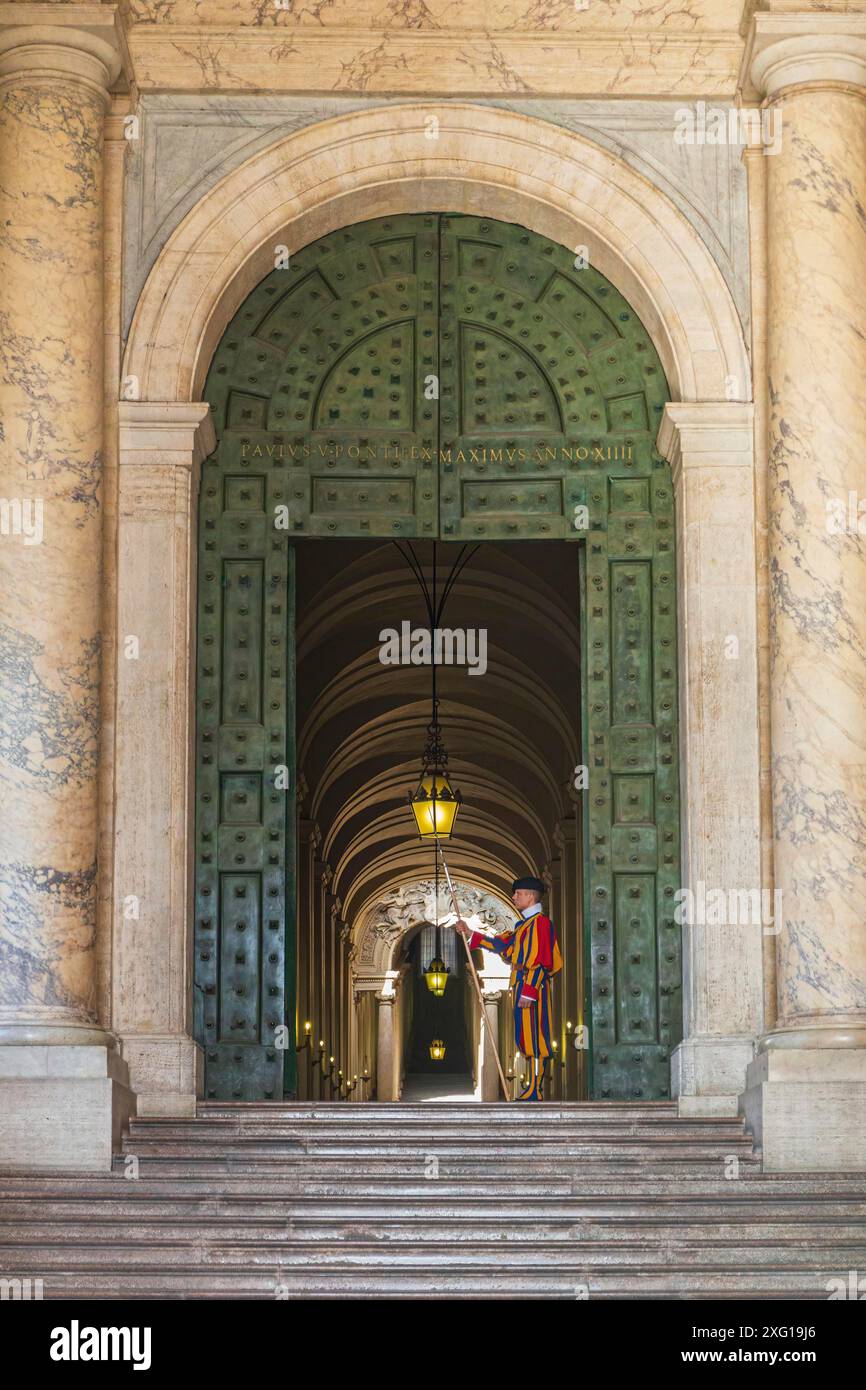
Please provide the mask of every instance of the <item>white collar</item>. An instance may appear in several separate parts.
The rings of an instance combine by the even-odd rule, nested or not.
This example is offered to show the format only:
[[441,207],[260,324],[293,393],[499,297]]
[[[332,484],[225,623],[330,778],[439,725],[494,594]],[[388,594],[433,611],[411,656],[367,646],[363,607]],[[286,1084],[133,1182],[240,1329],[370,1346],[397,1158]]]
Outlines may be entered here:
[[542,906],[541,902],[538,902],[521,912],[521,919],[525,921],[532,917],[532,916],[542,912]]

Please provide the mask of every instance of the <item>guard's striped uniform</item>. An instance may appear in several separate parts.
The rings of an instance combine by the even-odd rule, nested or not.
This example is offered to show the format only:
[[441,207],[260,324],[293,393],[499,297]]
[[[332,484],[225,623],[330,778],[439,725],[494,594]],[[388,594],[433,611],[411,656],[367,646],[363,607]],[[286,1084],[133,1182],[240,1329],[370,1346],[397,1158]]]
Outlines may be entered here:
[[[493,951],[511,964],[510,986],[513,990],[514,1008],[515,1045],[525,1058],[545,1059],[553,1055],[550,981],[553,975],[562,968],[562,960],[552,921],[539,911],[521,920],[512,932],[493,938],[474,931],[469,940],[470,949],[482,948]],[[521,1095],[520,1099],[541,1099],[540,1075],[534,1075],[529,1086]],[[532,1001],[527,1008],[518,1004],[521,997]]]

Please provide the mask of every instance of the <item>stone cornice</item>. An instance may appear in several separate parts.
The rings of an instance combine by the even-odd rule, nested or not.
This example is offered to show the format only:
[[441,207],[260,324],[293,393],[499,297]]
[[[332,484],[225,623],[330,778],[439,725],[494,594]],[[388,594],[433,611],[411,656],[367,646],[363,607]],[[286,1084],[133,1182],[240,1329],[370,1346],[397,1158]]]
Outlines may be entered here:
[[721,466],[743,467],[752,465],[753,451],[754,405],[748,402],[673,402],[666,405],[657,440],[658,451],[670,462],[674,488],[678,489],[683,469],[688,467]]
[[818,12],[810,11],[789,13],[758,12],[753,15],[746,39],[739,84],[743,98],[748,101],[772,98],[787,87],[819,83],[866,86],[866,12]]
[[379,96],[460,97],[495,96],[643,97],[664,96],[731,98],[735,92],[743,41],[737,32],[665,32],[663,40],[655,30],[564,32],[545,30],[528,33],[457,29],[417,30],[266,26],[186,25],[133,23],[128,34],[137,87],[142,91],[344,93]]
[[121,466],[128,466],[137,464],[185,466],[195,470],[217,445],[209,404],[203,403],[121,401],[118,406]]

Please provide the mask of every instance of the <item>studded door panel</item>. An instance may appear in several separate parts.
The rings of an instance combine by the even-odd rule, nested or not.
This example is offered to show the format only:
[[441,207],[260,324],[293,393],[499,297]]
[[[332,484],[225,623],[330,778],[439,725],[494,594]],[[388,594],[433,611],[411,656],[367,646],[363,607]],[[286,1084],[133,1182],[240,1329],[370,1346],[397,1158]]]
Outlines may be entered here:
[[646,478],[599,477],[590,486],[590,528],[583,557],[584,757],[589,776],[584,805],[586,872],[585,946],[590,1016],[591,1095],[598,1099],[665,1098],[670,1094],[670,1052],[682,1036],[682,977],[680,929],[674,918],[674,894],[679,884],[679,787],[677,751],[677,674],[673,495],[668,466],[658,460]]
[[652,468],[654,439],[667,395],[663,371],[650,339],[624,298],[593,268],[575,269],[575,254],[525,229],[482,218],[450,215],[442,217],[440,360],[441,384],[440,446],[441,534],[449,539],[581,539],[587,533],[580,507],[586,503],[587,474],[645,476]]
[[258,285],[238,311],[216,350],[204,392],[213,410],[219,447],[203,469],[200,515],[195,970],[206,1066],[205,1095],[222,1099],[279,1099],[295,1090],[295,829],[293,539],[302,536],[433,536],[436,523],[436,403],[433,385],[438,321],[438,220],[434,215],[377,221],[335,233],[302,250]]
[[340,230],[297,252],[256,287],[238,311],[216,352],[205,389],[218,421],[220,466],[282,475],[283,532],[291,536],[434,536],[437,519],[437,411],[435,379],[438,325],[438,217],[432,214],[379,220]]

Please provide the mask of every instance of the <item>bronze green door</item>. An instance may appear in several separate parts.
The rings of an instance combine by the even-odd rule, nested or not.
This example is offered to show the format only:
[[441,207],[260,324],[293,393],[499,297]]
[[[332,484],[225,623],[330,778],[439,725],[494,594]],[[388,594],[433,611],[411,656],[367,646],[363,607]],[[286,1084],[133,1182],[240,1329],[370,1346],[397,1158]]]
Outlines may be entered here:
[[673,507],[669,470],[652,449],[667,385],[647,332],[612,285],[591,268],[576,269],[571,252],[521,228],[482,218],[428,214],[384,219],[341,230],[304,249],[267,277],[240,307],[216,351],[204,393],[213,408],[219,447],[203,469],[200,517],[196,851],[196,1032],[205,1049],[207,1096],[274,1100],[294,1093],[295,791],[293,641],[295,538],[313,537],[569,540],[583,545],[582,593],[584,750],[576,759],[588,778],[584,810],[585,943],[592,1096],[653,1098],[668,1095],[669,1053],[681,1030],[681,961],[672,897],[678,883],[678,798]]
[[440,350],[443,401],[440,417],[440,529],[446,540],[573,540],[582,543],[581,650],[583,750],[576,785],[584,785],[585,984],[592,1098],[657,1099],[669,1095],[670,1051],[682,1036],[681,931],[674,918],[674,894],[679,885],[679,814],[674,513],[670,469],[653,448],[668,391],[650,336],[615,287],[591,267],[577,268],[574,253],[524,229],[477,217],[447,216],[441,219]]

